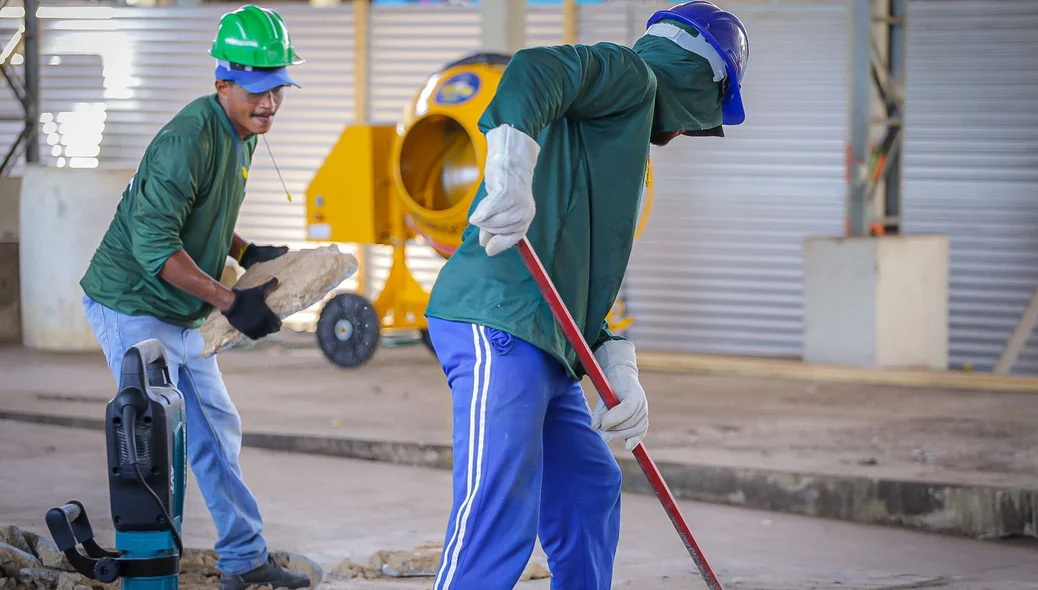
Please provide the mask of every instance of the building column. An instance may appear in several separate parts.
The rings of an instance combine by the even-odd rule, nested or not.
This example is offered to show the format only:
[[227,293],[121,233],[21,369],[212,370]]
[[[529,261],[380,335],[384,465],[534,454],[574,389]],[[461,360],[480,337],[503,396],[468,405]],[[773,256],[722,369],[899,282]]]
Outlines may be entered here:
[[906,0],[849,0],[849,129],[847,151],[847,212],[845,236],[808,236],[804,243],[804,326],[803,357],[805,361],[874,368],[945,370],[948,364],[949,245],[947,235],[901,234],[903,121],[905,116]]
[[482,20],[482,51],[512,54],[526,46],[525,34],[526,24],[526,0],[480,0],[479,4]]

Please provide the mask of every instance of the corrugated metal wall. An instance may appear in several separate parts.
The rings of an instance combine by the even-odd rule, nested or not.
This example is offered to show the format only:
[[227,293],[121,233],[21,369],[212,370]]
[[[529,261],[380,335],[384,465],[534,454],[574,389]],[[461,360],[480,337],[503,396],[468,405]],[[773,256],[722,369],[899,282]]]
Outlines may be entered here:
[[[195,97],[213,92],[213,61],[208,52],[217,20],[228,8],[227,4],[185,8],[122,8],[86,7],[56,18],[57,9],[41,14],[41,158],[44,164],[68,166],[121,166],[134,168],[151,138],[178,110]],[[353,114],[353,19],[351,6],[317,9],[300,5],[279,5],[279,9],[291,25],[298,50],[307,62],[292,73],[303,89],[291,89],[267,139],[293,201],[288,200],[263,141],[258,144],[250,174],[247,197],[239,220],[238,233],[260,243],[286,244],[293,248],[305,247],[304,215],[306,186]],[[291,319],[294,326],[310,321],[313,314],[305,312]],[[356,279],[349,279],[343,287],[353,288]],[[354,251],[353,245],[340,245],[346,251]],[[4,26],[17,21],[3,19]]]
[[[909,7],[905,163],[905,232],[947,233],[951,251],[950,354],[953,366],[969,361],[978,370],[990,371],[1038,284],[1038,32],[1038,2],[1013,0],[963,0],[939,2],[911,2]],[[1020,356],[1015,372],[1038,374],[1038,349],[1033,340]]]
[[[841,234],[844,196],[843,159],[846,124],[847,5],[844,0],[729,1],[753,33],[750,74],[745,83],[748,125],[729,129],[726,140],[690,139],[654,153],[656,198],[649,229],[636,245],[626,289],[629,311],[637,318],[630,335],[645,349],[714,353],[798,356],[801,343],[801,242],[807,234]],[[990,369],[1038,280],[1036,189],[1038,148],[1033,132],[1038,119],[1038,9],[1034,3],[1005,0],[919,0],[910,2],[905,231],[950,233],[952,240],[952,359]],[[85,8],[68,17],[43,16],[43,154],[45,162],[134,166],[155,131],[191,98],[211,91],[211,60],[207,54],[214,24],[227,5],[175,9]],[[279,4],[308,63],[296,70],[304,89],[292,90],[269,139],[295,201],[288,203],[261,141],[239,230],[250,239],[306,246],[303,215],[305,187],[353,113],[353,25],[351,5],[320,9]],[[473,7],[424,6],[373,8],[371,113],[376,122],[396,121],[408,99],[435,69],[479,47],[479,14]],[[580,6],[579,41],[632,43],[643,30],[646,17],[664,2]],[[562,35],[560,7],[529,5],[527,45],[559,43]],[[415,247],[408,258],[420,281],[429,287],[442,261],[430,249]],[[386,252],[374,252],[370,288],[376,292],[389,267]],[[1038,351],[1031,347],[1021,357],[1020,372],[1038,372]],[[0,32],[10,32],[18,21],[0,18]],[[0,126],[0,140],[17,131],[17,125]]]
[[[629,334],[644,350],[754,355],[799,356],[801,352],[802,239],[809,234],[840,234],[843,214],[843,151],[846,123],[846,3],[789,0],[779,3],[729,2],[752,33],[749,73],[744,85],[748,124],[727,129],[725,140],[680,138],[665,149],[653,149],[655,200],[649,225],[635,247],[627,281],[628,312],[636,318]],[[626,15],[601,6],[583,10],[582,35],[632,43],[643,32],[645,21],[658,4],[625,7]],[[807,36],[789,31],[811,31]]]

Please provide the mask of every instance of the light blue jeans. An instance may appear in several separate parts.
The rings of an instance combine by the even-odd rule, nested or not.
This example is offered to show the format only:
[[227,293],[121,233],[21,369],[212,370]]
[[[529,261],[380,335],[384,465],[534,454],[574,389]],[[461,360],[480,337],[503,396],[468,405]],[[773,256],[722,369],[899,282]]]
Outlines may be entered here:
[[104,352],[109,367],[118,384],[122,358],[129,347],[149,338],[157,339],[164,345],[172,381],[184,396],[186,409],[186,441],[188,461],[214,522],[219,537],[214,548],[220,556],[217,566],[224,575],[236,575],[256,568],[267,560],[267,545],[261,533],[263,524],[256,500],[243,480],[238,459],[242,444],[241,418],[227,391],[215,357],[200,358],[204,343],[198,329],[185,329],[148,316],[131,316],[119,313],[83,296],[87,320]]

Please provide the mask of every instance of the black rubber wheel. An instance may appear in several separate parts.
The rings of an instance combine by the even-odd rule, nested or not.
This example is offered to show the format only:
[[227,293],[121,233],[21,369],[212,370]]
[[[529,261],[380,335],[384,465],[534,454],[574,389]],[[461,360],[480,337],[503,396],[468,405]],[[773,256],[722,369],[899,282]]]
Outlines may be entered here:
[[421,339],[424,345],[435,355],[435,350],[433,345],[431,339],[429,332],[427,329],[420,330],[421,335]]
[[353,293],[341,293],[329,300],[321,311],[316,330],[317,341],[322,351],[331,362],[341,367],[350,368],[358,367],[369,361],[380,343],[381,321],[373,305],[363,296]]

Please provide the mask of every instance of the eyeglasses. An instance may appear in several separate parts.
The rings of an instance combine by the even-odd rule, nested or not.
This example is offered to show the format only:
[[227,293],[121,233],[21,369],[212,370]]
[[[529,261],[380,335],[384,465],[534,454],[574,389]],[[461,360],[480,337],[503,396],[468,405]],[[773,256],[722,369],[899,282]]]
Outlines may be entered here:
[[280,103],[283,99],[286,86],[279,86],[265,92],[257,93],[249,92],[239,85],[231,82],[235,87],[239,88],[246,101],[252,104],[259,103],[262,99],[268,95],[272,96],[275,102]]

